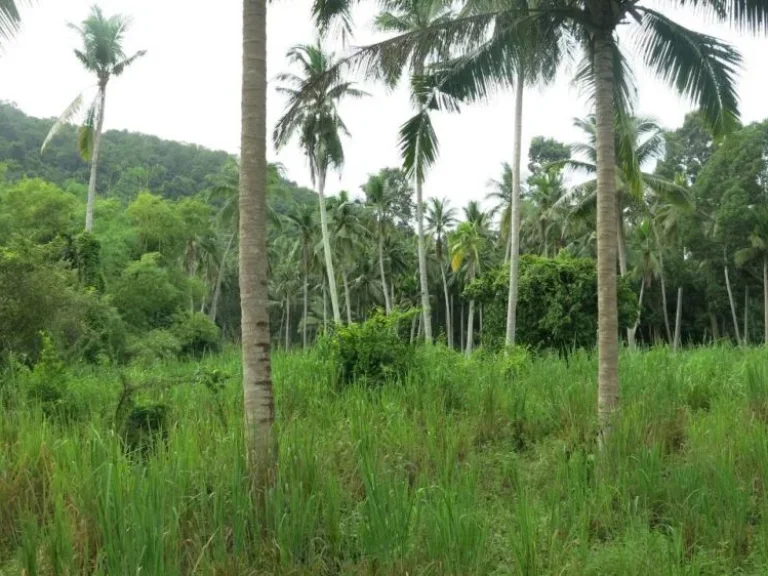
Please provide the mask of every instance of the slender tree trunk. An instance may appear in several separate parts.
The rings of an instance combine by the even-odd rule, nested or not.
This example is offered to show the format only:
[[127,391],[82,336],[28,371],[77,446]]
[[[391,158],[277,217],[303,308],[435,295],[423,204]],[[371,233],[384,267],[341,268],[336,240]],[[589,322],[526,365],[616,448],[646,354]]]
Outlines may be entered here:
[[423,315],[419,315],[418,319],[417,340],[420,340],[423,332],[424,323],[423,322]]
[[279,346],[284,342],[285,313],[286,309],[285,306],[281,306],[280,319],[280,323],[278,332],[277,337],[276,346],[279,350]]
[[748,317],[749,288],[747,284],[745,287],[744,306],[744,318],[743,341],[744,345],[747,346],[749,342]]
[[659,258],[660,277],[663,313],[664,324],[668,343],[672,344],[672,337],[668,313],[668,306],[667,302],[666,289],[663,254],[663,247],[656,227],[652,225],[653,232],[657,247]]
[[768,347],[768,256],[764,256],[763,261],[763,272],[764,304],[764,344]]
[[234,231],[230,236],[226,247],[221,259],[217,273],[216,283],[212,299],[211,308],[209,314],[209,318],[215,323],[217,318],[218,304],[221,293],[221,288],[226,267],[225,263],[234,241],[235,235]]
[[480,343],[482,346],[483,338],[483,308],[482,304],[480,304],[479,309],[479,331]]
[[445,269],[442,262],[440,262],[441,275],[442,279],[445,302],[445,307],[446,317],[445,321],[446,325],[446,337],[448,346],[452,347],[453,338],[452,331],[451,311],[451,307]]
[[629,338],[630,346],[632,347],[636,347],[636,332],[640,325],[641,321],[641,317],[644,294],[645,285],[645,281],[641,278],[641,288],[638,300],[638,307],[636,319],[634,324],[631,329],[631,338]]
[[675,329],[673,349],[674,351],[678,350],[681,344],[681,332],[682,310],[683,287],[679,286],[677,293],[677,301],[676,312]]
[[595,97],[597,147],[597,232],[598,308],[598,414],[601,428],[600,440],[603,445],[607,442],[610,434],[612,417],[619,405],[617,285],[616,269],[618,228],[617,223],[614,135],[613,70],[613,47],[612,38],[598,35],[594,41]]
[[742,342],[735,304],[731,287],[729,276],[728,268],[727,263],[724,267],[724,272],[726,283],[727,290],[735,332],[737,345],[741,344]]
[[85,232],[91,232],[93,227],[94,211],[96,196],[97,176],[102,134],[104,122],[106,91],[106,82],[100,82],[98,98],[99,98],[98,115],[94,136],[93,147],[91,158],[90,175],[87,200],[85,227]]
[[241,117],[241,167],[239,201],[240,223],[239,279],[240,283],[242,363],[243,377],[244,411],[247,431],[249,462],[260,472],[268,466],[273,449],[272,427],[274,420],[274,408],[271,378],[270,355],[270,335],[268,305],[266,220],[266,186],[267,174],[266,149],[266,0],[243,0],[243,71]]
[[291,338],[291,321],[290,312],[291,306],[290,299],[287,295],[286,298],[285,306],[286,312],[286,319],[285,342],[285,349],[287,352],[290,348]]
[[662,298],[663,316],[665,327],[666,334],[667,338],[667,342],[672,343],[672,336],[668,313],[668,308],[666,292],[665,276],[663,267],[663,263],[660,258],[660,278]]
[[304,257],[304,287],[303,294],[303,315],[302,338],[303,348],[307,349],[307,332],[308,310],[308,273],[309,271],[308,256],[305,252]]
[[393,279],[390,283],[391,295],[391,305],[393,310],[397,305],[397,301],[395,297],[395,292],[394,281]]
[[469,304],[469,308],[467,326],[466,347],[465,354],[468,359],[471,355],[473,350],[473,339],[474,317],[474,312],[475,302],[473,298]]
[[325,182],[326,176],[324,167],[318,170],[318,193],[320,206],[321,228],[324,253],[327,275],[330,291],[334,322],[338,325],[342,323],[340,311],[338,293],[330,243],[324,192],[325,192]]
[[383,224],[379,222],[379,237],[378,241],[379,261],[382,287],[385,303],[385,313],[390,314],[392,308],[386,280],[384,258],[384,247],[383,228]]
[[342,278],[344,286],[345,302],[347,321],[348,325],[352,323],[352,315],[350,295],[348,280],[348,276],[346,268],[342,268]]
[[323,291],[323,327],[324,333],[327,333],[328,318],[327,307],[327,296],[326,281],[323,277],[322,293]]
[[464,309],[464,304],[463,299],[460,303],[460,347],[461,351],[465,351],[465,332]]
[[619,271],[622,278],[627,275],[628,270],[626,240],[623,223],[623,217],[620,198],[616,197],[616,206],[617,212],[616,216],[617,220],[617,243],[618,253]]
[[524,88],[524,77],[521,71],[517,76],[516,92],[514,138],[513,151],[513,171],[510,226],[510,258],[506,329],[506,345],[508,349],[514,346],[516,337],[516,313],[518,297],[519,263],[520,219],[520,182],[521,160],[522,119]]

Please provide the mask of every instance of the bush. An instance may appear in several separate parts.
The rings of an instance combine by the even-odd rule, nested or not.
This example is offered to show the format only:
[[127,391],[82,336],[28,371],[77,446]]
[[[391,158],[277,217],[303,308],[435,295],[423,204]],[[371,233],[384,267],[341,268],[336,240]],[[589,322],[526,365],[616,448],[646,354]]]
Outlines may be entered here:
[[173,283],[169,271],[160,265],[161,256],[155,252],[142,255],[140,260],[130,263],[123,272],[114,294],[114,303],[126,321],[134,327],[143,330],[168,327],[171,323],[181,304],[183,294]]
[[176,359],[179,355],[181,350],[181,343],[171,331],[162,329],[158,329],[134,336],[130,339],[128,346],[128,355],[133,362],[144,365],[151,365],[156,362],[166,360]]
[[206,353],[219,352],[221,345],[221,335],[219,327],[206,315],[201,313],[194,313],[190,314],[181,314],[176,317],[172,330],[180,345],[180,355],[198,357]]
[[376,313],[365,322],[336,327],[335,331],[324,337],[321,343],[321,351],[335,363],[342,383],[347,384],[356,380],[361,380],[371,384],[380,384],[388,380],[402,377],[413,364],[414,348],[409,342],[407,334],[411,319],[418,314],[418,309],[405,312],[395,312],[387,316],[380,312]]
[[[554,258],[547,258],[529,255],[521,257],[518,301],[517,326],[518,342],[534,349],[553,349],[564,352],[574,348],[591,348],[596,345],[597,325],[597,277],[595,260],[572,257],[564,253]],[[484,344],[492,348],[502,348],[504,340],[506,325],[506,310],[509,271],[507,266],[488,272],[465,289],[465,296],[483,303],[484,317]],[[636,313],[636,298],[626,279],[619,279],[618,295],[620,327],[627,327]]]

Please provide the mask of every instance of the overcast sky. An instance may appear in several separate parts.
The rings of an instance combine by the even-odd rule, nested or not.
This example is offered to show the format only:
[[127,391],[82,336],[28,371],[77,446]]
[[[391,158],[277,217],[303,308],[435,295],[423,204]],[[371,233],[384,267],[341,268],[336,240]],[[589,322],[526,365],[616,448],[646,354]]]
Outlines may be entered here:
[[[241,0],[220,0],[212,10],[212,4],[187,0],[103,0],[99,3],[107,14],[118,12],[132,15],[134,21],[126,39],[128,51],[147,49],[148,55],[110,85],[107,97],[106,128],[131,130],[239,153],[241,52]],[[72,54],[78,38],[65,24],[86,18],[91,0],[40,0],[37,6],[25,9],[23,30],[0,54],[0,99],[14,102],[28,114],[44,117],[58,116],[78,92],[94,83]],[[503,92],[486,104],[463,108],[461,115],[439,116],[435,123],[441,146],[438,162],[428,175],[425,195],[447,197],[457,206],[485,196],[487,179],[498,175],[501,163],[512,159],[513,95]],[[344,103],[340,111],[353,136],[345,144],[346,164],[341,175],[329,177],[328,187],[330,194],[346,188],[356,194],[368,175],[385,166],[398,165],[397,128],[411,113],[406,87],[391,92],[377,85],[363,86],[373,97]],[[572,118],[590,113],[566,74],[553,87],[527,90],[524,111],[524,155],[533,136],[543,135],[570,142],[580,139],[580,133],[572,128]],[[739,85],[742,119],[747,122],[768,118],[768,40],[744,37],[689,14],[670,13],[665,6],[665,12],[696,29],[734,42],[745,57]],[[285,53],[293,44],[311,42],[316,38],[310,19],[310,0],[275,0],[268,7],[268,79],[286,69]],[[664,127],[678,127],[691,106],[636,66],[640,92],[639,113],[656,117]],[[284,163],[289,178],[309,187],[308,165],[295,142],[277,155],[270,145],[269,160]],[[373,9],[360,9],[354,14],[357,27],[354,44],[362,45],[377,38],[372,31]],[[271,88],[268,94],[268,125],[271,130],[280,115],[285,101]]]

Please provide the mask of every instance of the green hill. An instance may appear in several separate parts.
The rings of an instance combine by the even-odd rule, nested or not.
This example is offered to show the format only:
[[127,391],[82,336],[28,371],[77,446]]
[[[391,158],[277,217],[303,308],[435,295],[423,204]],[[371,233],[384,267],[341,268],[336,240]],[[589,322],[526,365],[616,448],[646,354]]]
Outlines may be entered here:
[[[125,131],[105,131],[102,143],[98,183],[98,195],[117,197],[129,202],[141,190],[149,190],[170,199],[191,196],[209,187],[211,177],[221,172],[233,156],[227,152],[210,150],[201,146],[160,139],[155,136]],[[38,177],[62,186],[71,181],[87,184],[90,166],[76,152],[76,130],[74,126],[66,126],[41,155],[40,147],[55,120],[30,117],[10,103],[0,103],[0,161],[7,166],[6,177],[11,180]],[[272,189],[275,204],[316,202],[315,193],[281,177],[277,186]]]

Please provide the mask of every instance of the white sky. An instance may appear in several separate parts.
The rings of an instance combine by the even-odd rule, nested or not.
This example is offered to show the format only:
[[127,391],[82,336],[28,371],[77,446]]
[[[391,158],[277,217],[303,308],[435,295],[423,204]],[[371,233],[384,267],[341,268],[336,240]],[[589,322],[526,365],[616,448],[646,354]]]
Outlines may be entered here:
[[[101,0],[100,5],[107,14],[118,12],[133,15],[133,25],[127,37],[127,50],[147,49],[149,54],[111,84],[107,99],[106,128],[131,130],[238,153],[240,128],[241,0],[226,0],[215,3],[185,0]],[[82,20],[88,13],[91,0],[40,0],[35,7],[25,9],[23,30],[0,54],[0,99],[15,102],[25,113],[42,117],[58,116],[80,90],[93,84],[72,53],[78,38],[65,24]],[[448,197],[456,207],[485,196],[487,179],[498,176],[501,162],[511,159],[514,103],[511,93],[501,93],[487,104],[465,107],[460,115],[438,116],[435,126],[441,143],[440,156],[425,185],[425,195]],[[385,166],[398,165],[397,130],[412,112],[405,86],[391,93],[379,85],[363,86],[373,97],[344,103],[340,110],[353,136],[345,143],[346,165],[341,175],[329,178],[328,187],[330,194],[346,188],[356,194],[368,175]],[[544,135],[568,142],[579,140],[580,133],[572,127],[572,118],[590,113],[565,73],[559,82],[542,90],[527,90],[524,112],[524,156],[533,135]],[[768,40],[749,38],[689,15],[666,12],[686,25],[735,43],[745,58],[739,88],[743,121],[748,122],[768,118]],[[314,42],[315,34],[310,19],[310,0],[275,0],[268,6],[268,78],[286,69],[285,53],[293,44]],[[678,127],[690,106],[636,66],[640,90],[639,113],[656,117],[665,127]],[[307,164],[295,142],[276,156],[270,145],[269,159],[283,162],[290,178],[309,187]],[[355,44],[361,45],[376,39],[370,27],[375,13],[371,3],[357,11]],[[271,130],[280,115],[285,101],[271,88],[268,94],[268,125]]]

